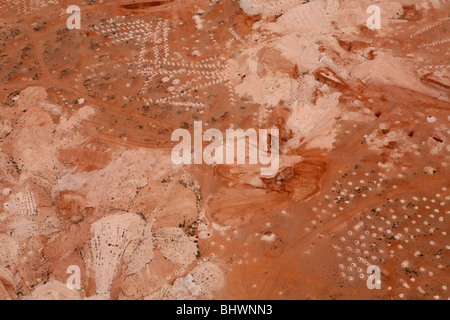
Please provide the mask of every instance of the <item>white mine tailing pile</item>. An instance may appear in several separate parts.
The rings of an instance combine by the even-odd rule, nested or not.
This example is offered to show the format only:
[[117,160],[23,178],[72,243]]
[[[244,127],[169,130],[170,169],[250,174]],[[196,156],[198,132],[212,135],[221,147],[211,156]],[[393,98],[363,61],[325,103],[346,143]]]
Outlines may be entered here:
[[144,228],[144,222],[139,215],[128,213],[110,215],[91,224],[91,230],[94,235],[90,242],[93,262],[92,262],[95,273],[96,291],[97,295],[102,295],[108,298],[110,297],[110,292],[117,269],[124,253],[131,242],[138,240],[143,236]]

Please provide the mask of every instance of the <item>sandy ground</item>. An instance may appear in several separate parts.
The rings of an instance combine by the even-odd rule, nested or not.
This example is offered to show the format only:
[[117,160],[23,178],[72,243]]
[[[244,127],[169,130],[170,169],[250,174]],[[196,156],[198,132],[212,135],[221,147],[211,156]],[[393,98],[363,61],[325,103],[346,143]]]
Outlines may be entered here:
[[[334,0],[241,0],[102,1],[98,0],[0,0],[0,299],[449,299],[449,171],[450,159],[449,50],[450,4],[447,0],[400,1]],[[224,131],[229,128],[279,128],[281,150],[279,171],[271,176],[261,176],[260,165],[175,165],[171,160],[171,133],[180,127],[193,131],[194,121],[202,121],[205,127]],[[68,5],[81,7],[81,29],[68,30],[66,25]],[[381,29],[369,30],[367,7],[375,4],[381,8]],[[369,290],[367,268],[373,264],[381,269],[381,289]],[[70,265],[79,269],[79,288],[67,287]]]

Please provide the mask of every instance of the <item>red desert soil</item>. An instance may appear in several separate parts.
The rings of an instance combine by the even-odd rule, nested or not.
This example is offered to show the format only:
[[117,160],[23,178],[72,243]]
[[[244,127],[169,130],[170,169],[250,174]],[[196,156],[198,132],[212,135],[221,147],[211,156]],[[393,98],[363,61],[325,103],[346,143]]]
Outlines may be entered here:
[[[449,1],[423,0],[374,1],[381,9],[381,30],[367,28],[369,0],[191,0],[141,1],[66,0],[0,0],[0,299],[448,299],[449,269],[449,176],[450,154]],[[176,165],[171,161],[172,131],[183,127],[193,133],[194,121],[202,121],[204,128],[280,129],[280,168],[273,176],[261,176],[260,165]],[[81,30],[66,28],[68,5],[78,5],[81,10]],[[373,264],[381,269],[381,289],[369,290],[367,268]],[[67,287],[71,265],[80,270],[80,288]]]

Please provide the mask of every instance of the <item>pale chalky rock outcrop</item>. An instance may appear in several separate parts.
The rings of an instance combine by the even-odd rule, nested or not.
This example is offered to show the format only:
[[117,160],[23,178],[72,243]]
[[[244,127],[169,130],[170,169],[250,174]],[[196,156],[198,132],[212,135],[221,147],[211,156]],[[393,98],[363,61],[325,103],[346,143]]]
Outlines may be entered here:
[[194,242],[189,239],[189,238],[182,229],[178,228],[170,227],[172,228],[164,228],[160,230],[155,234],[156,240],[156,244],[158,248],[164,256],[166,258],[171,261],[182,265],[187,266],[191,264],[196,260],[197,248]]

